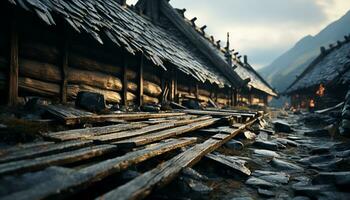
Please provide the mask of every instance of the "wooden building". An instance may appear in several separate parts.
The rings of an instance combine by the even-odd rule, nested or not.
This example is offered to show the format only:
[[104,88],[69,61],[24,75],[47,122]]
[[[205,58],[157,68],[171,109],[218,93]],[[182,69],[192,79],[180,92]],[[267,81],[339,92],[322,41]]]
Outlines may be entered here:
[[321,47],[321,53],[292,84],[288,88],[285,93],[291,97],[291,105],[295,108],[308,108],[310,104],[314,103],[316,108],[320,109],[336,105],[341,102],[344,101],[347,90],[348,92],[350,81],[350,35],[344,37],[345,41],[338,41],[335,45],[331,44],[328,49]]
[[[0,11],[2,26],[0,33],[0,92],[2,102],[16,105],[20,99],[29,96],[44,96],[64,103],[75,99],[79,91],[90,91],[103,94],[107,102],[121,104],[126,106],[148,104],[157,104],[166,100],[181,102],[185,98],[199,99],[205,105],[210,99],[222,107],[238,104],[239,91],[249,91],[249,84],[259,91],[264,99],[271,94],[269,88],[263,80],[259,82],[265,84],[265,88],[261,88],[254,83],[256,77],[261,78],[249,65],[234,64],[234,68],[222,55],[225,51],[210,37],[205,34],[204,27],[198,29],[195,25],[195,19],[187,20],[183,14],[183,10],[174,9],[166,0],[140,0],[135,7],[126,5],[126,1],[120,0],[34,0],[9,0],[0,2]],[[247,75],[240,74],[240,68],[252,72]]]

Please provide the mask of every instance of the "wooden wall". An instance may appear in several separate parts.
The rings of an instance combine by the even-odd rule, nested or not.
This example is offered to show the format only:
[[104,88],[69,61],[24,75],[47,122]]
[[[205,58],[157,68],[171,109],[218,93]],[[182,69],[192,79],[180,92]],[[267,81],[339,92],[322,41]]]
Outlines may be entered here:
[[[5,17],[0,18],[8,28],[0,30],[0,89],[2,100],[6,101],[9,79],[9,71],[11,63],[10,54],[14,47],[19,51],[14,53],[18,60],[18,97],[35,96],[40,96],[63,102],[74,100],[79,91],[91,91],[103,94],[108,102],[126,105],[136,105],[150,103],[160,103],[163,97],[180,102],[183,97],[192,97],[201,100],[205,106],[210,98],[222,107],[232,104],[230,88],[221,88],[209,83],[200,83],[191,77],[181,72],[169,63],[165,63],[166,67],[171,70],[166,71],[148,61],[140,54],[132,55],[114,45],[107,42],[103,45],[99,44],[87,34],[77,34],[61,21],[56,21],[57,26],[48,27],[35,16],[28,13],[8,11],[14,14],[17,23],[13,23]],[[17,34],[19,41],[15,44],[10,44],[13,31]]]

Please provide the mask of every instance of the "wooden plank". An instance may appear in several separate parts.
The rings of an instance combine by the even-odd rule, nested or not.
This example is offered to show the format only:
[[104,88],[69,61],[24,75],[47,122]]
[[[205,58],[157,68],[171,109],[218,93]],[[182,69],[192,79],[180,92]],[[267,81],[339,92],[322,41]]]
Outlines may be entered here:
[[18,39],[18,28],[17,26],[16,15],[15,12],[12,19],[11,30],[10,51],[10,62],[9,79],[9,83],[8,104],[11,106],[15,106],[18,102],[18,76],[19,68],[18,47],[19,44]]
[[58,119],[62,121],[67,125],[72,125],[81,123],[86,122],[95,123],[118,120],[132,121],[149,119],[152,118],[159,118],[170,117],[181,116],[186,115],[186,113],[176,112],[151,113],[123,113],[117,114],[99,115],[69,107],[57,105],[50,105],[44,107],[47,111],[53,115]]
[[110,134],[99,136],[93,137],[92,139],[97,142],[104,143],[108,142],[112,142],[120,140],[138,136],[147,134],[152,132],[159,131],[166,129],[168,129],[165,131],[169,132],[174,131],[174,127],[181,126],[205,120],[211,119],[211,117],[205,116],[207,117],[195,118],[196,119],[183,120],[168,122],[163,123],[149,126],[136,130],[119,132],[117,133]]
[[51,178],[44,182],[40,182],[25,190],[14,193],[2,198],[4,200],[10,200],[14,199],[18,200],[31,199],[45,199],[59,197],[61,198],[68,197],[64,195],[75,193],[109,176],[124,170],[131,166],[152,158],[179,148],[187,146],[196,142],[196,138],[185,138],[181,139],[170,139],[157,144],[150,145],[140,150],[128,153],[123,156],[107,160],[85,168],[79,170],[65,176]]
[[111,191],[97,198],[105,200],[113,199],[124,200],[141,199],[149,195],[152,191],[157,189],[173,180],[184,168],[193,166],[194,165],[201,160],[201,158],[208,154],[212,152],[231,139],[248,126],[252,125],[256,120],[252,120],[240,129],[233,130],[231,134],[227,135],[227,137],[221,140],[215,139],[216,135],[202,143],[196,145],[171,159],[161,164],[156,168],[152,170],[148,171],[122,186]]
[[43,169],[50,166],[57,165],[62,165],[70,163],[78,162],[79,161],[86,160],[106,154],[116,150],[118,148],[113,145],[99,145],[92,147],[88,147],[72,151],[50,155],[33,159],[29,159],[11,162],[0,164],[0,175],[6,175],[14,173],[20,173],[38,170]]
[[0,157],[0,163],[8,162],[13,161],[24,159],[27,159],[36,157],[46,155],[70,150],[83,147],[92,144],[92,141],[91,141],[85,140],[87,141],[70,141],[62,143],[54,144],[47,146],[42,146],[24,149],[23,150],[10,152]]
[[252,114],[256,114],[254,115],[258,114],[258,112],[252,111],[239,110],[227,109],[211,108],[206,108],[203,110],[210,111],[220,112],[229,113],[243,113]]
[[123,51],[123,73],[122,77],[123,81],[123,85],[122,96],[123,104],[125,107],[126,109],[128,106],[127,96],[128,90],[127,91],[128,80],[127,76],[128,62],[128,58],[127,53]]
[[101,127],[96,127],[83,129],[79,129],[63,131],[50,133],[45,136],[49,138],[55,140],[63,141],[79,139],[88,139],[94,136],[98,136],[107,134],[112,133],[114,133],[128,130],[132,130],[142,128],[148,126],[148,125],[142,122],[136,122],[132,123],[124,124],[113,125]]
[[11,152],[18,151],[25,149],[36,147],[42,147],[46,146],[46,147],[50,145],[54,144],[54,142],[48,142],[44,141],[46,142],[39,142],[29,143],[21,144],[14,146],[12,146],[8,148],[4,148],[0,149],[0,156],[7,154]]
[[218,117],[233,116],[238,116],[251,117],[255,117],[255,114],[246,113],[236,112],[226,112],[214,111],[196,110],[186,109],[188,110],[182,110],[180,111],[188,114],[205,115],[210,115],[214,117]]
[[216,123],[220,119],[210,119],[194,123],[187,125],[165,130],[158,132],[150,134],[144,135],[146,136],[141,136],[129,139],[120,141],[113,143],[121,147],[131,147],[140,146],[148,144],[165,139],[173,137],[189,132],[201,129],[202,128],[207,127]]
[[238,160],[231,156],[227,156],[217,153],[210,153],[212,154],[207,154],[206,157],[214,161],[226,166],[247,176],[249,176],[251,175],[251,171],[245,165],[244,166],[245,162],[239,162]]

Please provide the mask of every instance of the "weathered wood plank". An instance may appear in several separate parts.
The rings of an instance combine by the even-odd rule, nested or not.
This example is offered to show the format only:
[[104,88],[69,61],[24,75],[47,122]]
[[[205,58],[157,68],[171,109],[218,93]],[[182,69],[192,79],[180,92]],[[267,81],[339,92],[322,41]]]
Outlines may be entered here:
[[38,170],[54,165],[60,165],[77,162],[79,161],[86,160],[106,154],[116,150],[116,146],[112,145],[100,145],[92,147],[88,147],[72,151],[50,155],[33,159],[29,159],[0,164],[0,176],[15,173],[20,173]]
[[95,114],[68,107],[54,105],[50,105],[50,106],[45,107],[46,110],[55,116],[55,117],[69,125],[77,124],[83,122],[104,122],[112,120],[123,120],[127,121],[142,120],[153,118],[160,118],[169,117],[182,116],[187,114],[179,112],[165,113],[123,113],[117,114],[99,115],[95,115]]
[[151,133],[156,131],[160,131],[166,129],[167,132],[175,131],[177,130],[173,129],[175,127],[189,124],[194,123],[201,121],[210,119],[211,117],[206,116],[208,117],[194,118],[196,119],[183,120],[168,122],[163,123],[149,126],[136,130],[131,131],[127,131],[110,134],[99,136],[98,136],[91,138],[95,141],[103,143],[116,141],[129,138],[147,134],[147,133]]
[[194,165],[197,162],[205,155],[215,150],[219,145],[221,141],[211,138],[203,143],[195,146],[178,155],[162,164],[152,170],[147,172],[136,178],[124,185],[116,189],[111,191],[104,195],[97,198],[101,200],[116,199],[120,200],[141,199],[148,195],[154,187],[160,186],[169,182],[179,174],[183,168]]
[[154,142],[180,135],[185,133],[201,129],[202,128],[207,127],[216,123],[220,119],[210,119],[194,123],[187,125],[165,130],[158,132],[145,135],[125,140],[120,141],[113,143],[121,147],[132,147],[145,145]]
[[83,129],[79,129],[64,131],[50,133],[46,135],[48,138],[56,140],[63,141],[79,139],[88,139],[94,136],[98,136],[107,134],[130,130],[138,129],[147,126],[147,124],[140,122],[135,122],[133,123],[123,124],[113,125],[101,127],[96,127]]
[[180,111],[188,114],[205,115],[210,115],[216,117],[234,116],[252,117],[254,117],[257,115],[249,113],[233,112],[226,112],[214,111],[196,110],[186,109],[188,110],[182,110]]
[[0,157],[0,163],[8,162],[13,161],[24,159],[32,158],[45,155],[66,151],[86,146],[92,144],[92,141],[85,140],[87,141],[70,141],[62,143],[54,144],[46,146],[42,146],[30,148],[27,148],[22,150],[9,152],[8,154],[4,154],[4,155]]
[[169,160],[161,164],[156,168],[145,173],[139,176],[126,184],[99,197],[96,199],[104,199],[102,200],[115,199],[122,200],[141,199],[145,197],[151,193],[153,189],[156,189],[168,183],[176,177],[184,168],[192,166],[201,160],[201,158],[217,149],[219,147],[234,137],[241,131],[255,122],[255,120],[253,120],[243,126],[239,129],[235,129],[222,140],[214,139],[220,137],[214,135],[213,137],[205,141],[204,143],[198,144]]
[[74,193],[95,183],[111,175],[126,169],[130,166],[137,164],[151,158],[185,146],[187,146],[196,142],[196,138],[185,138],[181,139],[172,139],[148,146],[146,148],[136,151],[128,153],[123,156],[107,160],[74,172],[63,177],[54,177],[44,182],[39,183],[25,190],[14,193],[2,198],[4,200],[10,200],[14,199],[18,200],[31,199],[45,199],[58,197],[63,198],[69,193]]

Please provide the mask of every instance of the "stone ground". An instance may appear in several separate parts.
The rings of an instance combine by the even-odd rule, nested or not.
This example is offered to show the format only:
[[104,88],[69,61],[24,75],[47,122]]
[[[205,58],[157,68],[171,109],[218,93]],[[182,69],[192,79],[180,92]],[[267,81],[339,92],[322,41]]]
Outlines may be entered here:
[[[247,133],[237,139],[242,142],[234,141],[217,151],[241,162],[252,172],[250,176],[245,175],[236,170],[207,159],[203,160],[192,169],[190,169],[171,184],[147,199],[220,199],[239,200],[262,199],[293,199],[297,200],[318,199],[327,199],[346,200],[350,199],[350,143],[347,139],[334,136],[330,136],[329,132],[324,129],[325,124],[330,124],[334,122],[333,118],[304,114],[296,115],[292,114],[276,115],[272,114],[272,118],[265,128],[273,128],[270,123],[276,120],[282,120],[288,123],[293,130],[291,133],[277,132],[273,134],[262,131],[257,131],[257,137],[253,140],[246,140]],[[288,131],[288,125],[285,130]]]

